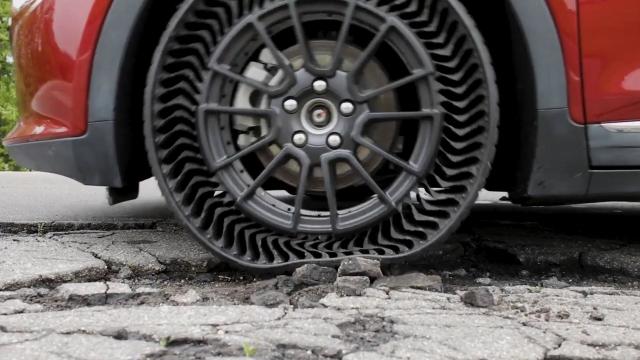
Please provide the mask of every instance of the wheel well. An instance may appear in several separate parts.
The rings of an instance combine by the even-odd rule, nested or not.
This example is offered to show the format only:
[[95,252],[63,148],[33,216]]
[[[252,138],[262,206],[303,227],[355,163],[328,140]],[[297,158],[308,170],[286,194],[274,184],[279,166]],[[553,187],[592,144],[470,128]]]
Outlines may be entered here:
[[[487,188],[498,191],[514,191],[518,185],[524,183],[529,174],[524,174],[516,170],[521,159],[531,155],[526,153],[531,146],[521,146],[529,140],[527,127],[534,123],[535,106],[535,81],[524,37],[507,0],[484,2],[472,0],[461,0],[477,24],[491,55],[496,73],[500,97],[500,114],[501,118],[500,133],[496,156]],[[130,58],[132,62],[130,69],[130,94],[122,101],[123,105],[120,109],[127,119],[135,119],[127,130],[133,134],[137,152],[145,154],[142,126],[144,96],[147,74],[153,55],[167,24],[183,0],[166,0],[161,2],[157,1],[147,1],[144,13],[140,19],[138,36],[131,42]],[[146,156],[141,156],[134,162],[136,169],[144,169],[144,173],[138,177],[143,178],[151,176]]]
[[143,124],[144,96],[148,73],[153,56],[168,23],[177,10],[183,0],[165,0],[163,1],[146,1],[143,11],[139,18],[128,44],[127,55],[127,65],[124,69],[125,74],[120,74],[120,83],[118,91],[117,110],[117,118],[121,119],[117,128],[122,137],[132,142],[131,146],[120,146],[124,149],[131,149],[132,154],[124,154],[133,158],[130,164],[131,169],[128,173],[128,177],[137,177],[133,179],[127,179],[127,184],[151,177],[151,173],[144,145]]
[[532,146],[523,146],[535,137],[525,135],[534,130],[536,108],[535,81],[526,41],[515,15],[512,11],[508,0],[490,1],[461,0],[477,24],[491,55],[496,75],[500,98],[500,119],[499,139],[495,160],[487,188],[491,190],[510,192],[515,191],[519,185],[524,183],[529,175],[517,170],[522,160],[532,155],[526,153]]

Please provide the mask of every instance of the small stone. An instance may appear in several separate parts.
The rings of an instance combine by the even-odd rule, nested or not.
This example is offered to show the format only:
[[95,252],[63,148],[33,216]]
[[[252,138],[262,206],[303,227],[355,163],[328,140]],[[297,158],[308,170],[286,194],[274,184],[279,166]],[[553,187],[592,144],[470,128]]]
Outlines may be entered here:
[[293,280],[295,284],[302,285],[311,286],[327,284],[331,284],[335,282],[337,278],[337,271],[332,268],[319,266],[314,264],[308,264],[310,265],[305,265],[296,269],[293,275]]
[[479,278],[475,280],[476,283],[482,285],[487,286],[492,284],[493,280],[489,278]]
[[276,284],[275,286],[277,290],[289,295],[294,291],[296,286],[294,281],[292,277],[283,275],[281,275],[276,278]]
[[175,295],[170,298],[170,300],[176,303],[187,305],[194,304],[198,302],[202,301],[202,297],[200,295],[196,290],[192,289],[191,289],[186,292],[187,293],[177,294]]
[[385,277],[377,280],[374,284],[374,287],[378,288],[383,287],[390,289],[410,288],[424,290],[441,292],[443,289],[442,277],[435,275],[428,275],[421,273],[410,273],[402,275]]
[[16,299],[10,300],[0,303],[0,315],[10,315],[24,313],[37,312],[42,311],[43,308],[42,305],[33,304],[35,305],[24,303],[23,301]]
[[134,274],[132,270],[127,266],[125,266],[121,268],[116,277],[119,279],[129,279],[134,277]]
[[290,300],[288,296],[278,291],[269,291],[269,290],[252,294],[250,298],[252,303],[259,306],[272,307],[276,307],[283,304],[289,304]]
[[341,296],[360,296],[364,295],[365,290],[369,287],[371,283],[369,277],[365,276],[343,276],[338,278],[335,284],[337,293]]
[[530,272],[526,270],[522,270],[521,272],[520,270],[520,276],[523,277],[528,277],[532,274]]
[[310,297],[301,297],[301,298],[297,300],[296,307],[302,309],[308,309],[321,308],[324,306]]
[[371,280],[375,280],[383,277],[381,269],[381,265],[380,261],[358,257],[346,259],[342,262],[338,270],[338,276],[365,276],[371,279]]
[[473,289],[466,292],[461,296],[461,300],[466,304],[474,307],[485,308],[492,307],[497,305],[497,301],[493,293],[489,289],[485,288],[476,288],[478,289]]
[[557,277],[553,277],[542,281],[542,286],[546,288],[555,289],[564,289],[570,287],[570,284],[567,283],[559,280],[558,279]]
[[561,320],[566,320],[570,318],[571,316],[570,312],[569,312],[566,310],[561,310],[556,313],[556,317]]
[[307,287],[295,292],[291,297],[291,304],[299,308],[310,308],[323,307],[319,303],[321,299],[322,299],[328,295],[336,292],[334,284],[325,284],[327,285],[322,285]]
[[601,322],[605,320],[606,316],[605,314],[600,311],[596,310],[594,310],[590,315],[590,317],[589,318],[594,321]]

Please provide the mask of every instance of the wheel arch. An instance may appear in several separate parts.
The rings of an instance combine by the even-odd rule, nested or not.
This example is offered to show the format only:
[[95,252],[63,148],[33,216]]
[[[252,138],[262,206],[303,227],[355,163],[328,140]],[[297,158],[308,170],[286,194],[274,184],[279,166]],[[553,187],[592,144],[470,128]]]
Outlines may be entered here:
[[166,25],[182,0],[148,1],[112,0],[112,4],[104,24],[97,46],[91,74],[91,82],[89,95],[88,121],[90,126],[100,124],[111,128],[108,133],[111,138],[108,142],[112,159],[111,164],[117,164],[119,171],[119,179],[101,185],[116,187],[130,186],[151,176],[145,150],[142,128],[144,91],[148,72],[153,54]]

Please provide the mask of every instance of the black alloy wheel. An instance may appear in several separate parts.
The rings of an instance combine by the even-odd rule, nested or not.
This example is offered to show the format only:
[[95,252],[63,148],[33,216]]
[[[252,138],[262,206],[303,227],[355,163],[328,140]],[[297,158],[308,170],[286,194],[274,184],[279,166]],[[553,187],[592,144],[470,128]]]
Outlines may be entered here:
[[249,270],[279,271],[308,263],[336,263],[348,256],[376,257],[386,262],[407,261],[424,254],[431,245],[447,238],[467,215],[487,177],[496,147],[498,118],[497,91],[488,53],[471,19],[457,0],[272,0],[186,0],[172,20],[157,51],[149,77],[145,108],[145,130],[148,152],[154,173],[169,204],[202,244],[226,261]]

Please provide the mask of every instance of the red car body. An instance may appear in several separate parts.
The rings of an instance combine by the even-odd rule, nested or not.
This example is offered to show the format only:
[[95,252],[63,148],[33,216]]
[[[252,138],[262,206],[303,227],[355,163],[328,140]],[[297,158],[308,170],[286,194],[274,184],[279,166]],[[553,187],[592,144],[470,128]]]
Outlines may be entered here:
[[87,115],[90,74],[99,35],[111,3],[109,0],[79,1],[69,0],[52,0],[39,2],[28,2],[14,13],[12,35],[15,43],[20,45],[13,47],[16,61],[17,89],[19,96],[19,110],[22,116],[18,124],[5,141],[10,143],[80,136],[86,132],[88,121]]
[[[640,42],[640,2],[633,0],[503,0],[490,5],[503,11],[506,18],[502,23],[511,35],[513,51],[505,54],[491,36],[491,17],[476,8],[473,1],[464,1],[482,29],[498,66],[509,63],[513,68],[520,97],[512,115],[519,118],[517,125],[506,125],[499,148],[496,173],[512,173],[511,180],[490,182],[490,187],[511,192],[515,200],[524,203],[559,203],[638,198],[640,181],[635,169],[640,168],[640,134],[634,130],[640,119],[640,53],[634,44]],[[143,156],[130,156],[141,151],[142,137],[137,125],[140,109],[136,103],[154,45],[175,7],[173,3],[120,0],[45,0],[28,2],[15,11],[12,30],[21,120],[4,141],[12,155],[22,164],[31,168],[59,173],[89,184],[120,188],[136,183],[149,175]],[[88,152],[87,157],[72,153]],[[60,164],[70,158],[72,164]],[[557,79],[560,72],[565,79]]]

